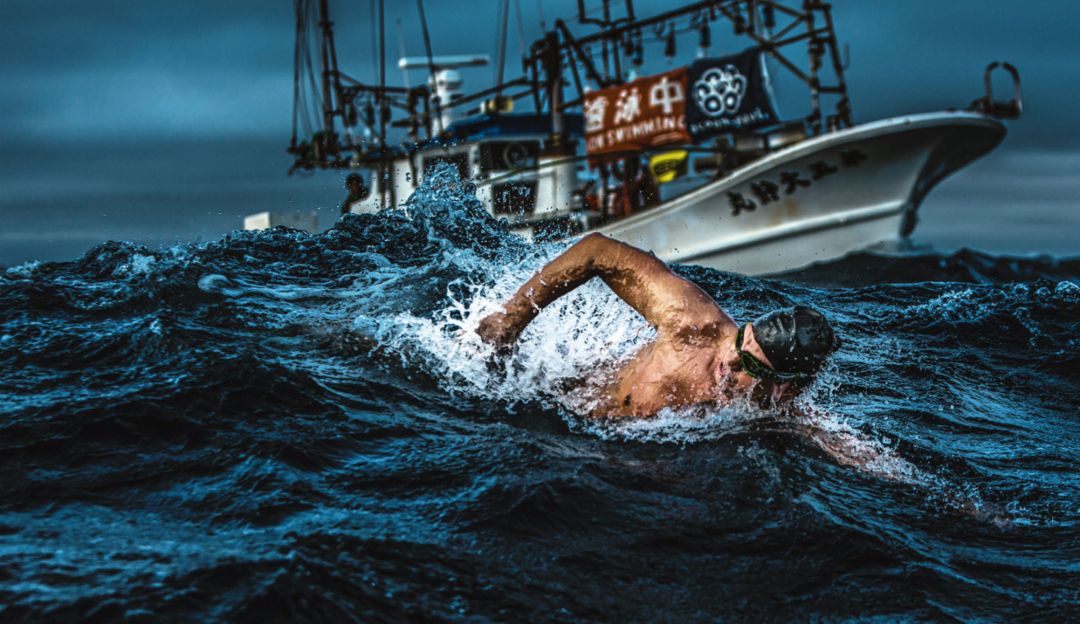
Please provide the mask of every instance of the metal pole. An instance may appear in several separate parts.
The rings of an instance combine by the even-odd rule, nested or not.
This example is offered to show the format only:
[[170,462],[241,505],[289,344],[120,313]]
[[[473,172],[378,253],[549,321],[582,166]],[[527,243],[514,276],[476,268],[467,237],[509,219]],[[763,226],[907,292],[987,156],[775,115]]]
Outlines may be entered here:
[[297,137],[298,117],[300,113],[300,91],[302,54],[301,54],[302,38],[305,34],[302,24],[302,5],[297,4],[297,15],[296,38],[294,46],[294,92],[292,126],[292,135],[290,143],[290,147],[295,148],[297,143]]
[[[380,88],[378,101],[379,105],[380,125],[380,201],[383,208],[387,206],[386,198],[387,192],[387,139],[386,134],[388,107],[385,102],[386,72],[385,9],[384,0],[379,0],[379,72]],[[393,202],[392,187],[390,201]]]
[[820,82],[818,74],[818,67],[820,63],[820,57],[815,53],[818,45],[817,38],[813,36],[814,28],[814,14],[811,0],[804,0],[803,6],[805,13],[806,27],[811,36],[808,40],[809,83],[812,111],[809,118],[812,135],[818,135],[821,130]]
[[[574,51],[584,67],[588,76],[601,88],[606,86],[606,80],[600,76],[596,68],[591,59],[577,42],[573,36],[565,22],[560,19],[555,21],[555,27],[560,30],[570,49]],[[573,66],[576,68],[576,62]]]
[[562,109],[562,78],[561,55],[559,45],[558,36],[555,31],[549,31],[546,37],[546,66],[545,71],[547,75],[549,104],[552,128],[552,142],[560,142],[565,133],[564,122],[564,117]]
[[320,0],[320,24],[322,31],[321,59],[322,67],[322,96],[324,140],[328,140],[333,130],[333,100],[332,96],[329,41],[333,38],[330,29],[331,23],[328,16],[328,0]]
[[510,11],[509,0],[504,0],[502,4],[502,9],[498,49],[497,74],[496,84],[499,90],[496,95],[496,107],[501,106],[501,88],[503,82],[508,31],[509,11]]
[[852,116],[844,74],[844,68],[839,56],[834,28],[830,9],[826,8],[824,12],[825,20],[828,32],[828,43],[834,71],[837,81],[837,87],[840,97],[836,105],[838,119],[847,127],[852,126]]
[[[621,47],[620,42],[617,36],[611,37],[611,46],[610,46],[613,62],[613,69],[615,73],[615,84],[623,84],[624,80],[621,68],[620,53],[621,55]],[[604,0],[604,17],[606,22],[611,25],[609,0]]]
[[[429,68],[430,84],[430,88],[437,90],[437,78],[436,69],[433,60],[433,56],[423,3],[423,0],[417,0],[418,11],[421,22],[423,39]],[[437,122],[436,127],[440,135],[445,131],[442,120],[442,104],[437,93],[433,100]]]

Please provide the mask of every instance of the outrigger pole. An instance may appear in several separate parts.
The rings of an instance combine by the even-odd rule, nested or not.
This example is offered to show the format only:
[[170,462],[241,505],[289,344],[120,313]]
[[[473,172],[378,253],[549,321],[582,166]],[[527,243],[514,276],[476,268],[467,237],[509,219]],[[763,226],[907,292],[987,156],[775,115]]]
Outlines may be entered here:
[[[379,98],[380,144],[379,175],[380,198],[381,206],[393,205],[393,184],[387,184],[387,163],[386,152],[388,147],[387,136],[387,125],[389,121],[389,110],[382,98]],[[384,93],[386,88],[386,51],[385,28],[385,0],[379,0],[379,42],[380,46],[379,59],[379,85],[380,93]],[[387,186],[390,187],[391,203],[386,202]]]
[[[566,22],[557,19],[551,30],[533,44],[523,59],[524,76],[454,100],[455,107],[493,96],[500,97],[512,87],[522,87],[522,91],[505,95],[512,100],[531,97],[538,115],[547,112],[553,128],[548,147],[566,149],[564,111],[582,105],[588,79],[601,88],[623,84],[621,51],[639,56],[644,29],[670,23],[689,15],[704,23],[721,17],[733,23],[735,35],[746,36],[762,51],[807,85],[810,91],[810,113],[803,118],[812,135],[852,126],[851,109],[831,16],[831,6],[819,0],[803,0],[799,9],[791,8],[775,0],[701,0],[649,17],[637,18],[632,0],[624,0],[625,16],[612,18],[610,0],[604,0],[602,20],[587,16],[583,0],[579,0],[579,23],[601,26],[596,32],[575,38]],[[431,129],[433,104],[436,119],[442,119],[441,108],[448,103],[433,101],[431,83],[409,88],[387,87],[385,73],[385,0],[379,0],[380,63],[379,86],[367,86],[344,75],[338,70],[327,0],[319,0],[322,45],[322,131],[311,137],[310,143],[293,141],[288,151],[298,157],[292,169],[343,168],[378,162],[383,173],[389,160],[387,129],[392,105],[406,110],[408,118],[389,125],[410,128],[409,135],[415,142],[421,122],[429,139],[443,134],[446,128]],[[339,115],[346,130],[356,125],[356,100],[362,96],[379,108],[379,144],[376,149],[354,144],[350,136],[345,146],[338,141],[333,119]],[[807,41],[807,66],[805,70],[782,50],[800,41]],[[571,69],[578,97],[570,100],[562,96],[564,62]],[[429,70],[435,71],[422,0],[418,0]],[[822,120],[822,95],[836,96],[835,113]],[[588,48],[598,43],[603,49],[603,67],[598,67]],[[828,55],[834,81],[824,81],[820,71]],[[298,20],[304,20],[305,8],[311,0],[296,0]],[[303,64],[293,77],[299,84],[305,77]],[[294,124],[302,102],[295,94]],[[298,45],[297,64],[307,60]],[[415,110],[421,100],[425,110]],[[375,122],[367,115],[369,127]]]
[[[421,24],[423,40],[428,63],[430,85],[434,87],[437,77],[437,68],[434,63],[433,54],[426,20],[426,16],[423,4],[423,0],[417,0],[417,5]],[[441,109],[442,105],[438,96],[436,95],[432,98],[435,108],[435,117],[437,121],[438,134],[442,134],[445,130],[442,124],[442,113]]]
[[[603,20],[587,17],[583,1],[579,0],[579,22],[602,26],[600,31],[574,38],[565,22],[558,20],[554,26],[561,36],[553,41],[546,36],[533,45],[531,53],[525,60],[526,65],[535,71],[537,67],[546,67],[546,46],[555,45],[560,56],[565,52],[569,63],[581,63],[587,75],[601,87],[617,85],[623,82],[618,48],[632,37],[640,38],[642,30],[691,14],[721,15],[734,24],[735,34],[749,37],[762,52],[766,53],[807,85],[811,94],[811,112],[806,118],[813,135],[822,131],[820,94],[837,94],[836,114],[829,117],[826,125],[829,130],[852,126],[850,105],[831,16],[831,5],[817,0],[803,0],[801,12],[773,0],[703,0],[649,17],[639,19],[635,17],[632,0],[626,0],[627,17],[611,19],[608,0],[604,1],[604,16]],[[605,54],[605,76],[601,77],[586,49],[596,42],[611,50],[614,73],[609,73],[608,60]],[[806,72],[780,50],[800,41],[808,41],[808,67]],[[823,85],[819,70],[825,55],[830,57],[836,83]],[[769,33],[759,32],[774,25],[777,13],[791,20],[777,31]],[[578,99],[563,103],[566,109],[580,105],[584,97],[583,89]],[[764,15],[763,23],[759,23],[759,10]]]

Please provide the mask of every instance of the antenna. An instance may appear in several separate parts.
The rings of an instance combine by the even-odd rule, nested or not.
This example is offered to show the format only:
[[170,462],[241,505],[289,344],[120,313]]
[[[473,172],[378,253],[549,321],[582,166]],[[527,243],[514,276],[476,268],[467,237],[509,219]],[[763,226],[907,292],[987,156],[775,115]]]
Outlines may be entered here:
[[526,55],[525,32],[524,30],[522,13],[520,5],[520,0],[514,0],[516,15],[516,25],[518,33],[519,45],[519,53],[523,61]]
[[329,19],[328,12],[327,0],[320,0],[319,11],[321,35],[320,42],[320,66],[322,78],[323,129],[328,139],[332,132],[334,123],[333,121],[332,72],[330,57],[330,51],[332,44],[332,23]]
[[370,0],[370,18],[371,30],[370,34],[371,50],[372,74],[372,82],[377,82],[378,78],[378,69],[377,65],[379,56],[378,53],[377,24],[378,22],[376,8],[376,0]]
[[[400,58],[406,58],[406,49],[401,20],[399,17],[395,22],[396,31],[398,38]],[[402,68],[403,84],[406,89],[410,87],[407,68]]]
[[393,184],[387,189],[387,183],[388,171],[386,154],[387,150],[387,138],[386,134],[389,108],[385,100],[386,95],[386,62],[385,55],[386,51],[385,30],[385,5],[384,0],[378,0],[379,16],[379,74],[380,88],[378,101],[379,105],[380,133],[379,185],[380,191],[380,207],[384,209],[387,205],[387,190],[390,193],[390,203],[395,203]]
[[[436,68],[433,61],[433,56],[423,3],[423,0],[417,0],[418,11],[421,22],[422,33],[430,76],[430,83],[433,89],[437,86],[436,72]],[[442,108],[439,96],[436,94],[432,100],[435,105],[436,118],[438,121],[438,131],[441,135],[445,130],[442,117]],[[399,62],[403,69],[407,67]]]
[[456,55],[430,56],[426,57],[406,57],[399,59],[398,65],[402,70],[415,69],[426,69],[429,73],[429,101],[434,104],[437,134],[443,134],[454,120],[454,107],[462,97],[460,89],[462,82],[460,73],[454,70],[463,67],[486,66],[489,62],[488,55]]
[[496,82],[497,90],[497,98],[501,97],[502,84],[504,76],[504,71],[508,31],[509,9],[509,0],[504,0],[500,5],[500,21],[498,47]]

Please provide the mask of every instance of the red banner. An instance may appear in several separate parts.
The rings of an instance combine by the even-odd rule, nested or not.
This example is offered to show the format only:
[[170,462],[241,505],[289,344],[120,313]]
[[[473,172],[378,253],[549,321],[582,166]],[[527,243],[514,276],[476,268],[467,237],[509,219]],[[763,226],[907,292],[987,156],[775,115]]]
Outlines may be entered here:
[[639,150],[650,147],[675,143],[688,143],[690,139],[685,123],[685,97],[686,69],[679,69],[639,79],[627,84],[587,93],[583,105],[585,124],[586,152],[590,155]]

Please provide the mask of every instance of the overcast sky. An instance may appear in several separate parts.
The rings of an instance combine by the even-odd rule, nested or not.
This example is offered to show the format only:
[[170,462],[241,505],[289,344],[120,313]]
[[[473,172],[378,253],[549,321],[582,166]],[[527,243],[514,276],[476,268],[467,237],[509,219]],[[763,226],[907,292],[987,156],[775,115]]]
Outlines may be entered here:
[[[329,212],[338,199],[340,181],[332,174],[315,179],[285,179],[288,158],[283,151],[290,133],[294,23],[292,0],[187,0],[181,3],[138,0],[1,0],[0,11],[0,185],[0,217],[52,210],[48,227],[56,227],[58,205],[89,206],[80,196],[161,190],[193,193],[233,188],[238,198],[200,205],[197,212],[230,222],[253,207],[239,204],[234,214],[220,207],[243,201],[243,194],[274,188],[291,194],[289,201],[314,202]],[[982,92],[981,72],[988,61],[1008,60],[1022,70],[1026,116],[1012,124],[1003,150],[1070,151],[1080,147],[1080,32],[1080,3],[1067,0],[836,0],[834,14],[839,38],[850,50],[849,84],[856,119],[861,122],[896,114],[965,106]],[[425,0],[435,54],[494,52],[498,0]],[[372,78],[369,0],[331,1],[343,70],[363,80]],[[388,2],[389,61],[398,58],[397,18],[401,21],[408,54],[423,53],[413,2]],[[540,35],[541,10],[549,25],[555,16],[574,17],[576,0],[511,0],[520,4],[527,41]],[[741,50],[728,30],[715,25],[713,53]],[[671,0],[637,0],[637,12],[645,16],[671,7]],[[514,16],[508,48],[514,60],[520,47]],[[491,68],[472,73],[473,87],[487,86]],[[190,238],[191,230],[164,231],[161,240]],[[7,222],[0,245],[21,243]],[[805,99],[780,108],[801,115]],[[398,85],[402,74],[393,66],[387,76]],[[215,225],[201,230],[200,236],[216,237]],[[137,210],[154,210],[149,198]],[[692,49],[680,50],[680,58],[689,60]],[[517,66],[511,59],[506,73],[512,76]],[[118,227],[102,210],[105,225]]]
[[[5,138],[35,137],[48,140],[241,135],[279,138],[288,131],[292,81],[293,7],[291,0],[253,0],[162,2],[139,0],[4,0],[0,5],[0,105]],[[863,119],[944,106],[963,106],[980,93],[981,68],[990,60],[1007,59],[1022,69],[1029,116],[1014,128],[1013,138],[1026,144],[1056,145],[1080,141],[1080,117],[1075,112],[1076,96],[1080,95],[1080,4],[1069,0],[1048,1],[982,0],[836,0],[835,15],[839,38],[851,47],[850,83],[856,114]],[[426,0],[435,53],[492,53],[495,41],[496,0]],[[361,79],[371,78],[369,1],[331,2],[341,53],[341,67]],[[398,44],[394,20],[400,18],[410,54],[423,53],[413,2],[390,2],[388,33],[391,62],[397,57]],[[539,35],[539,2],[520,0],[528,39]],[[573,15],[574,0],[543,1],[544,18]],[[670,5],[670,1],[637,1],[638,12],[646,15]],[[734,40],[718,26],[714,37],[717,51]],[[516,27],[511,29],[510,52],[518,51]],[[390,79],[400,83],[400,71],[390,70]]]

